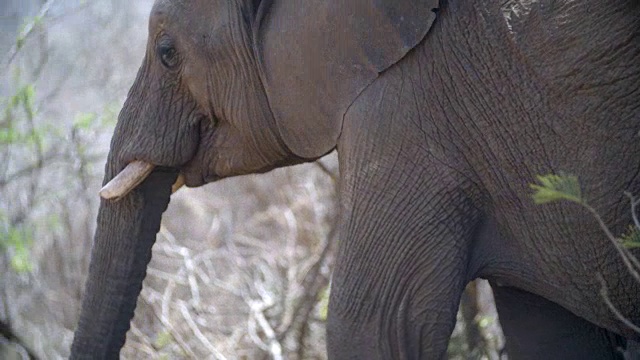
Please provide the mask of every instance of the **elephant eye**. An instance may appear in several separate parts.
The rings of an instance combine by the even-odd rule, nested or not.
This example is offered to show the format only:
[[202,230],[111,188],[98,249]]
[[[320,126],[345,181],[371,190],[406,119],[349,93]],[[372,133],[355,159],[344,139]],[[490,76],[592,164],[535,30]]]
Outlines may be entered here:
[[158,50],[158,54],[163,65],[168,68],[171,69],[176,67],[178,63],[178,58],[176,49],[170,45],[161,45]]

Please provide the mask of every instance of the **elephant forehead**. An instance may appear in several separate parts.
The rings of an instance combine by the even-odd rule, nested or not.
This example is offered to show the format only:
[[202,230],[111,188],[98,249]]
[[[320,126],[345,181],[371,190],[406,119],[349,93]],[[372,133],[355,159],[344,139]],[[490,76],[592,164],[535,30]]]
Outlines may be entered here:
[[227,27],[232,18],[228,15],[230,11],[237,11],[233,7],[233,2],[217,0],[194,0],[190,1],[176,0],[156,0],[152,9],[150,17],[150,32],[159,28],[166,29],[174,36],[182,36],[187,42],[192,43],[201,36],[212,35],[216,29]]
[[156,0],[152,8],[149,19],[149,34],[152,34],[166,27],[167,23],[171,22],[175,23],[175,20],[180,18],[184,12],[184,5],[182,1],[168,0]]
[[198,2],[199,1],[176,0],[155,0],[153,7],[153,11],[158,10],[162,11],[162,10],[183,9],[187,8],[188,6]]
[[185,2],[180,0],[156,0],[152,8],[151,15],[156,16],[166,14],[173,14],[179,11],[183,11],[186,7]]
[[186,28],[196,25],[201,22],[213,21],[212,15],[215,13],[216,5],[220,2],[214,1],[205,1],[195,0],[191,1],[177,0],[156,0],[152,8],[150,16],[150,21],[166,21],[178,26]]

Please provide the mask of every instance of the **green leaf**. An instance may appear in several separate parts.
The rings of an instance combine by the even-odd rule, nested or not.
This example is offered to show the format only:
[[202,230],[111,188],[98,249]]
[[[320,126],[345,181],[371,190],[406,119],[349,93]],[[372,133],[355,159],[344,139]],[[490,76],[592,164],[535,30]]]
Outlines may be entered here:
[[34,144],[39,144],[43,143],[46,136],[44,129],[36,128],[35,128],[27,134],[25,138],[27,144],[33,145]]
[[74,121],[74,126],[79,129],[89,129],[94,122],[96,121],[97,117],[98,116],[94,113],[80,113],[75,116]]
[[21,95],[20,97],[21,90],[21,88],[15,95],[11,96],[7,110],[8,111],[10,111],[16,108],[20,102],[21,100]]
[[493,317],[489,316],[481,316],[477,321],[478,326],[484,329],[495,323],[495,319]]
[[535,203],[538,204],[543,204],[562,200],[566,200],[580,204],[585,204],[585,203],[582,197],[580,185],[577,176],[548,174],[543,176],[537,176],[538,182],[541,184],[530,184],[530,186],[535,192],[532,196]]
[[19,88],[15,94],[8,99],[7,105],[5,109],[5,117],[11,116],[12,112],[16,110],[20,105],[25,112],[28,116],[33,117],[35,113],[35,103],[36,95],[35,88],[33,84],[29,84]]
[[52,213],[45,217],[46,228],[53,232],[62,230],[62,223],[58,214],[54,213]]
[[0,129],[0,144],[10,144],[14,143],[18,139],[18,135],[16,131],[13,127],[8,127],[10,128],[4,128]]
[[38,16],[34,16],[34,18],[32,20],[32,24],[34,27],[37,26],[41,25],[43,21],[43,16],[39,15]]
[[35,88],[33,84],[29,84],[20,89],[19,95],[23,106],[25,111],[29,117],[33,117],[35,113],[34,108],[35,110]]
[[25,41],[25,37],[21,34],[16,38],[16,49],[19,50],[24,46]]
[[29,247],[32,242],[31,235],[22,229],[15,227],[9,227],[2,235],[0,238],[0,248],[5,249],[10,256],[10,265],[13,270],[19,273],[28,272],[32,271],[33,267],[31,260]]
[[634,226],[630,224],[628,232],[621,235],[619,239],[622,245],[627,248],[631,249],[640,248],[640,229],[638,229]]
[[318,302],[318,309],[319,314],[318,315],[321,320],[326,321],[328,313],[328,309],[330,292],[330,285],[328,285],[320,292]]
[[18,273],[27,273],[33,271],[33,266],[30,260],[30,253],[26,248],[22,247],[23,248],[16,248],[14,253],[10,259],[10,265],[13,270]]
[[161,332],[157,335],[153,345],[155,349],[159,350],[165,347],[173,342],[173,337],[167,330]]
[[100,126],[105,127],[112,127],[116,124],[119,111],[121,105],[114,103],[109,104],[105,107],[101,117],[101,121]]

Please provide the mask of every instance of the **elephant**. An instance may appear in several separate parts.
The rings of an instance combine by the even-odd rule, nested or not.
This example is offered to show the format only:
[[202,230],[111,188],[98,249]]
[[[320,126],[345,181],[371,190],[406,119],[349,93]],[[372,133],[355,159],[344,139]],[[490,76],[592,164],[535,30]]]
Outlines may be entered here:
[[[117,120],[105,169],[104,186],[81,311],[71,350],[71,359],[117,359],[132,318],[161,219],[173,191],[181,182],[192,188],[219,180],[317,160],[336,149],[339,163],[339,246],[332,280],[327,327],[327,352],[330,359],[435,359],[445,357],[462,291],[473,278],[487,279],[492,287],[511,359],[617,359],[628,342],[640,340],[632,325],[640,325],[640,287],[593,216],[581,206],[565,202],[535,205],[529,187],[537,175],[564,172],[580,179],[583,194],[613,234],[623,234],[633,219],[625,193],[640,194],[640,2],[633,0],[439,0],[226,0],[157,0],[151,10],[145,57]],[[601,297],[603,283],[617,315]]]

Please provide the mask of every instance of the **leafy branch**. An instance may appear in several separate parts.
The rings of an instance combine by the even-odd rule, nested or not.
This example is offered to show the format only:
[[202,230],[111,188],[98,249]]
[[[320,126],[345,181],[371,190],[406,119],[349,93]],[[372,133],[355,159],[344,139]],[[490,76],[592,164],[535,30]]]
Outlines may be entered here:
[[31,19],[31,21],[26,24],[22,30],[18,35],[14,44],[10,50],[8,58],[6,63],[6,67],[9,67],[17,55],[23,47],[27,39],[38,27],[42,22],[42,21],[48,13],[50,9],[55,2],[55,0],[47,0],[42,6],[39,11],[37,15]]
[[[625,193],[630,201],[633,223],[629,228],[628,232],[617,237],[613,234],[600,215],[592,206],[590,206],[582,194],[581,187],[577,177],[569,175],[561,175],[550,174],[537,177],[539,184],[530,184],[530,187],[535,191],[532,196],[535,204],[543,204],[561,201],[569,201],[580,205],[588,211],[596,220],[608,239],[613,245],[629,271],[636,281],[640,282],[640,262],[629,250],[635,248],[640,248],[640,222],[637,216],[636,208],[640,202],[640,199],[636,199],[629,193]],[[609,298],[606,283],[602,274],[598,273],[597,276],[602,286],[600,291],[606,304],[617,318],[636,332],[640,333],[640,328],[624,317]]]
[[533,195],[534,202],[537,204],[543,204],[562,200],[566,200],[577,203],[582,205],[586,205],[583,199],[580,185],[577,177],[568,175],[558,175],[550,174],[543,176],[538,176],[537,178],[540,184],[530,184],[531,188],[536,191]]

